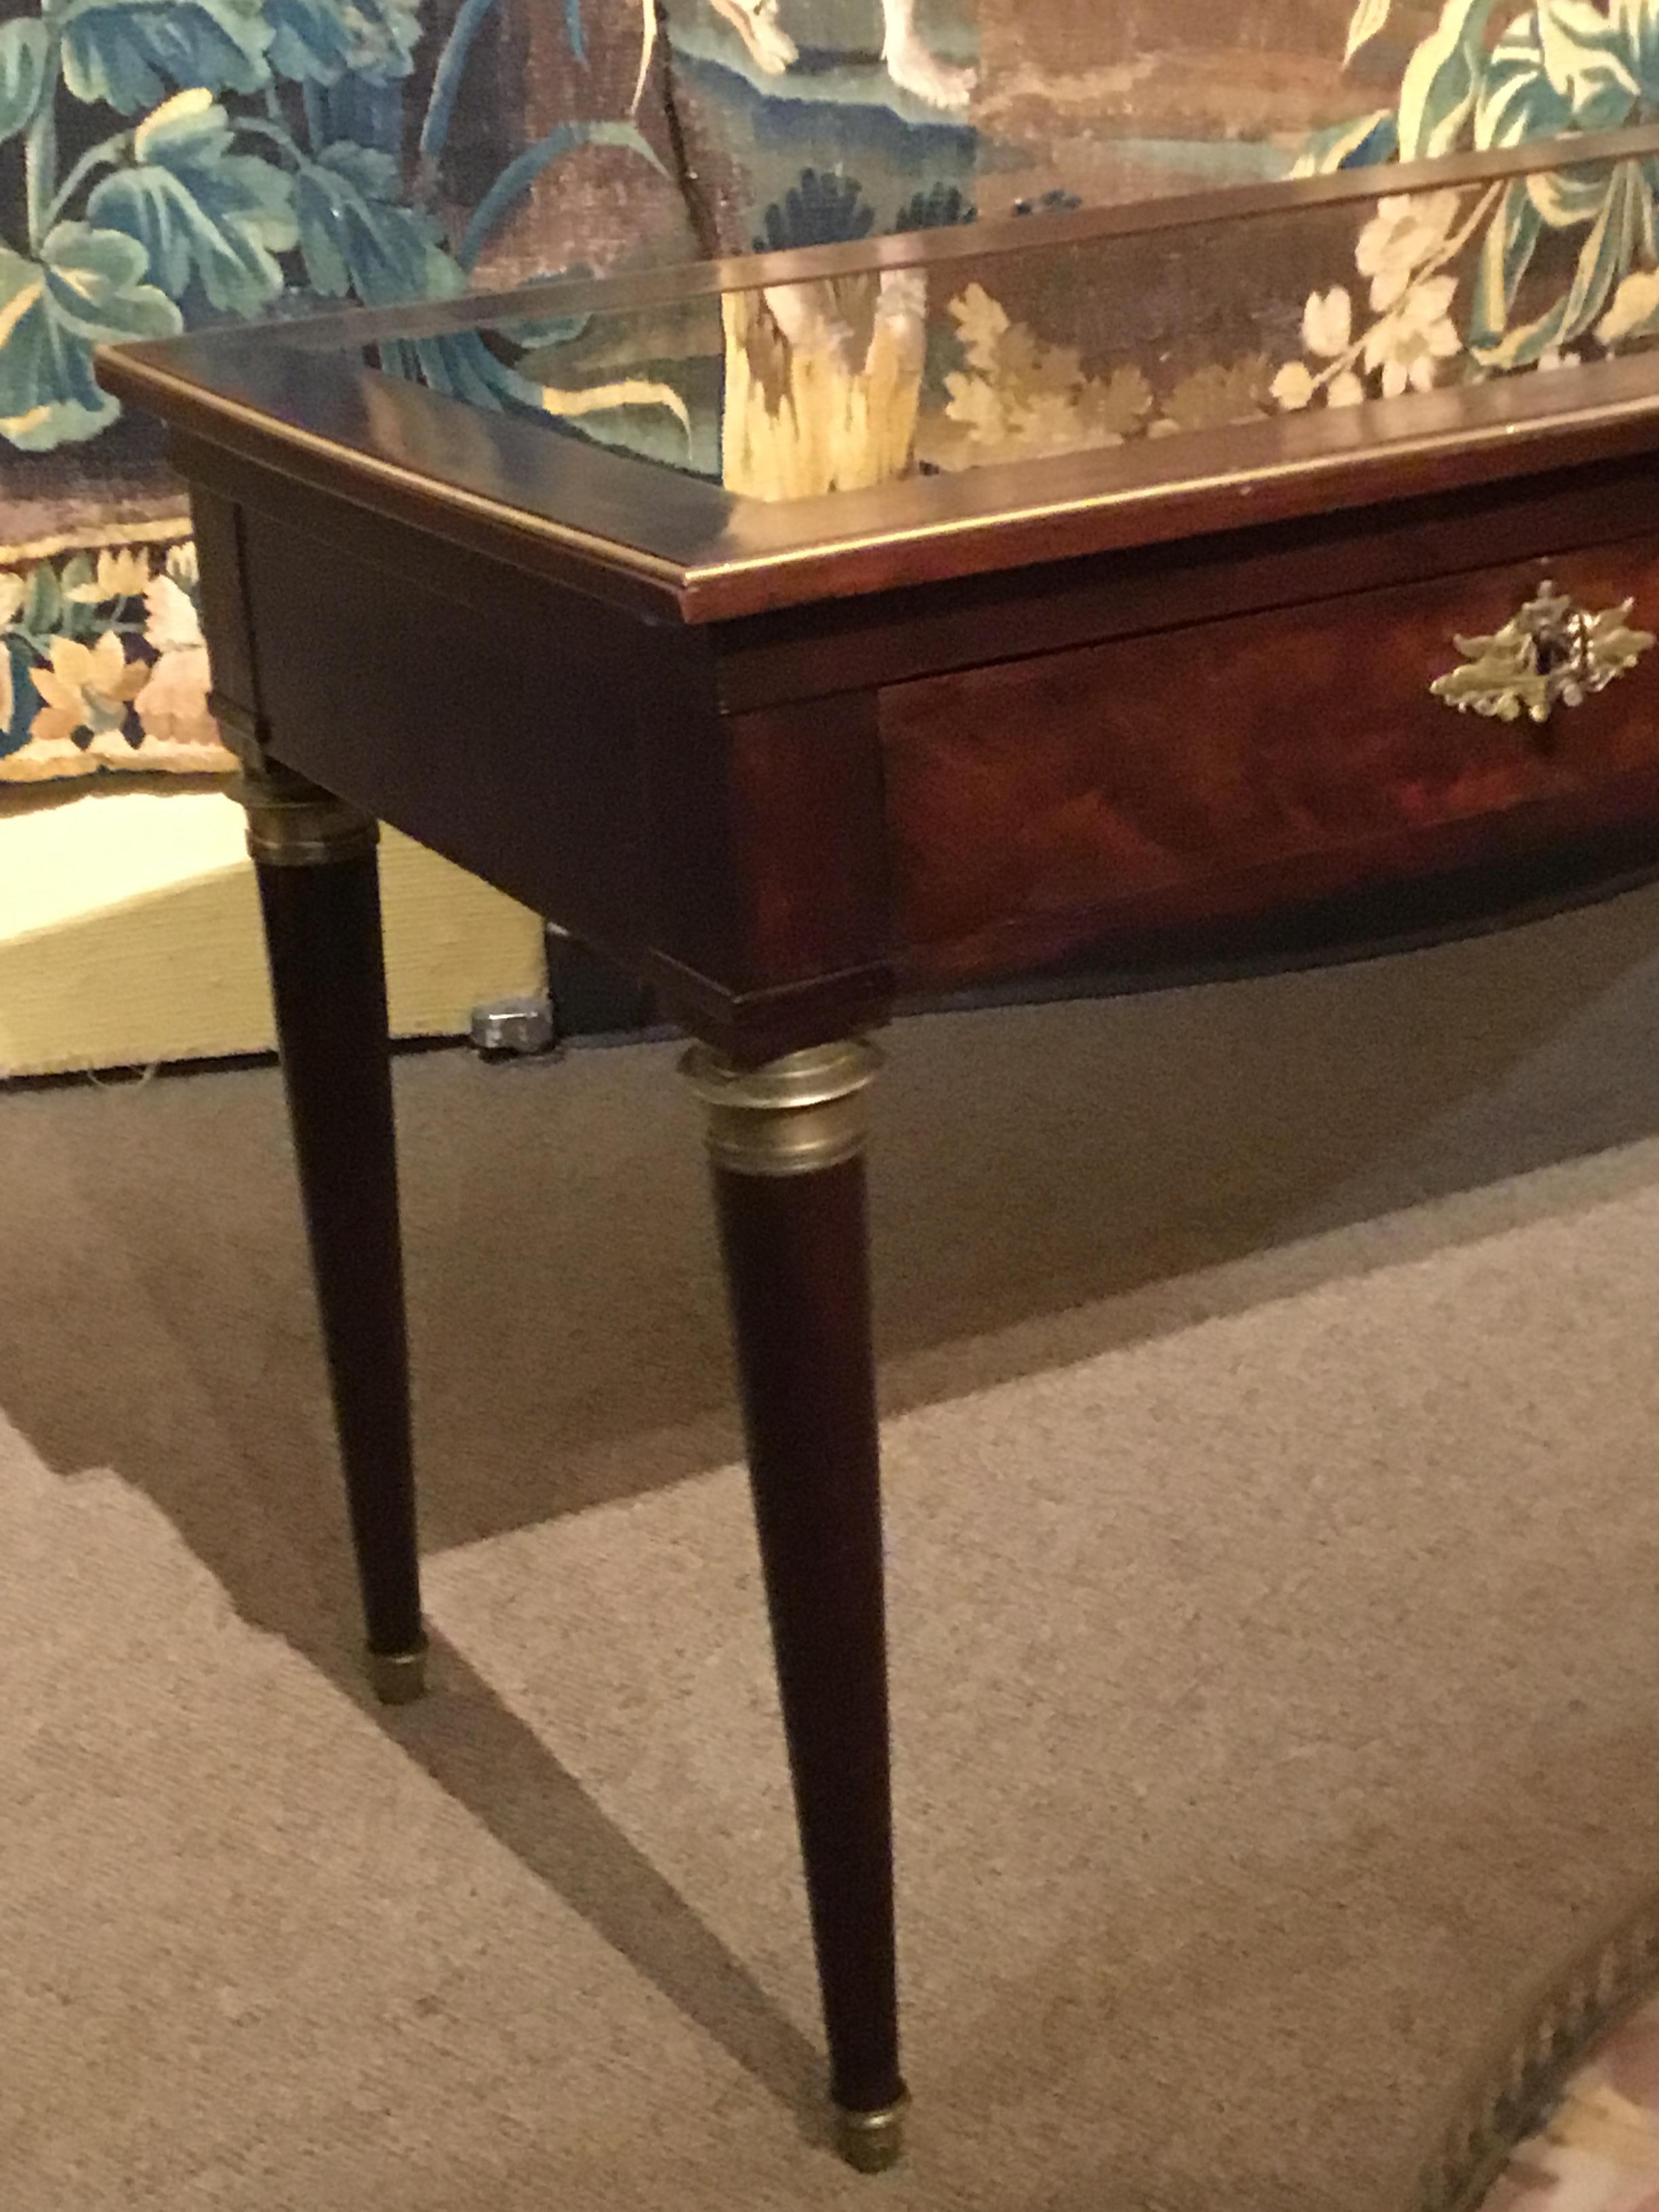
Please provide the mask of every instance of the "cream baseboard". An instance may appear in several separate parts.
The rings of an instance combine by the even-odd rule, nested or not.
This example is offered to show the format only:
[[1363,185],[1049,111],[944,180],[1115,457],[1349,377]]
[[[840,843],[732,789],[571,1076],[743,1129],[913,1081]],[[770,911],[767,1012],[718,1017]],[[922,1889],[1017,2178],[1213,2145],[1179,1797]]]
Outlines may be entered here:
[[[0,805],[0,1077],[148,1064],[267,1050],[275,1042],[252,873],[244,853],[241,811],[221,787],[159,788],[113,781],[69,794],[55,787],[9,795]],[[541,925],[528,911],[411,841],[387,831],[380,850],[392,1030],[401,1037],[464,1034],[475,1004],[544,988]]]

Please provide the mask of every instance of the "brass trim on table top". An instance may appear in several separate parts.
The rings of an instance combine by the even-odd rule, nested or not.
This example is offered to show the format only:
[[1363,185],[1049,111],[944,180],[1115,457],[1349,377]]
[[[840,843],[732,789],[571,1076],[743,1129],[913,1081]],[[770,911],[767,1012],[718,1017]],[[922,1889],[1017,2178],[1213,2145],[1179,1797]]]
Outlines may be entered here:
[[[735,529],[761,542],[723,558],[717,551],[684,572],[682,605],[688,620],[724,617],[875,586],[818,578],[800,592],[778,588],[780,576],[880,551],[906,551],[994,536],[1003,557],[913,566],[903,582],[1018,565],[1018,538],[1087,517],[1097,523],[1086,544],[1060,543],[1023,557],[1040,560],[1132,548],[1405,495],[1389,479],[1414,466],[1436,491],[1524,470],[1483,465],[1545,439],[1577,435],[1602,443],[1606,454],[1562,456],[1562,461],[1617,456],[1644,442],[1626,434],[1659,417],[1659,358],[1635,356],[1563,369],[1546,378],[1522,376],[1374,401],[1364,408],[1310,410],[1039,461],[1006,463],[791,502],[742,501]],[[817,517],[844,525],[836,537],[812,537],[800,526]],[[1055,487],[1047,498],[1012,496],[1035,478]],[[947,487],[963,512],[927,514]],[[1200,501],[1214,503],[1202,519],[1188,511]],[[763,594],[743,586],[764,578]],[[868,515],[865,529],[844,526]]]

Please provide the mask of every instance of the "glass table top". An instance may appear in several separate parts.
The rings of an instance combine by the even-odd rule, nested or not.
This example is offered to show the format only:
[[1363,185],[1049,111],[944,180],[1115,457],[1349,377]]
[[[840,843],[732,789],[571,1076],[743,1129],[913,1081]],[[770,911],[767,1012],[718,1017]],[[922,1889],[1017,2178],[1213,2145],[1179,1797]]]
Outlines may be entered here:
[[[713,611],[764,604],[1224,527],[1229,494],[1286,517],[1437,486],[1437,471],[1512,467],[1516,433],[1558,441],[1564,424],[1589,427],[1582,453],[1658,445],[1659,369],[1642,358],[1659,337],[1659,123],[1413,162],[1351,168],[1113,209],[1042,210],[989,224],[945,193],[921,229],[777,253],[548,282],[501,294],[342,311],[112,349],[100,372],[120,394],[222,446],[258,438],[283,467],[404,512],[432,499],[474,526],[617,568]],[[820,176],[799,189],[832,198],[847,186]]]
[[[334,341],[368,369],[771,501],[856,489],[905,477],[1109,449],[1305,410],[1340,410],[1532,370],[1549,371],[1652,345],[1659,326],[1659,132],[1608,134],[1648,150],[1644,159],[1589,159],[1570,140],[1517,149],[1505,174],[1501,154],[1418,165],[1408,191],[1387,170],[1356,171],[1094,214],[1046,211],[981,226],[954,194],[940,195],[931,228],[851,247],[617,281],[544,286],[507,301],[474,301],[340,320]],[[832,227],[842,181],[809,174],[796,191],[827,204],[795,210],[797,229]],[[817,259],[829,272],[788,279],[790,264]]]

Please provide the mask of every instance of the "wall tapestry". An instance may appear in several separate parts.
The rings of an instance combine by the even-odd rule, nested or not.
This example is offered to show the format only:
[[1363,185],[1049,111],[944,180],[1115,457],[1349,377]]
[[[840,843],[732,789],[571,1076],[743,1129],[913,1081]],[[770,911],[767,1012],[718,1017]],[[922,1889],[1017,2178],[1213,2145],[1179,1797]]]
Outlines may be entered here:
[[[150,424],[121,414],[90,374],[99,342],[293,313],[320,301],[440,296],[562,270],[845,238],[1428,155],[1611,127],[1659,113],[1659,0],[0,0],[0,779],[37,780],[110,768],[217,769],[186,520]],[[939,313],[892,291],[882,355],[852,364],[860,450],[803,461],[747,396],[760,350],[777,342],[772,302],[731,302],[715,368],[747,426],[714,461],[732,484],[777,495],[911,465],[951,465],[1099,441],[1553,364],[1643,337],[1659,327],[1659,164],[1558,172],[1489,191],[1389,198],[1297,240],[1298,263],[1263,270],[1270,301],[1188,316],[1209,351],[1170,363],[1126,323],[1085,350],[1042,323],[1042,302],[967,284]],[[660,380],[617,374],[578,332],[548,326],[526,368],[461,346],[427,346],[406,370],[485,403],[564,414],[586,434],[657,448],[687,411]],[[920,453],[913,376],[935,389]]]

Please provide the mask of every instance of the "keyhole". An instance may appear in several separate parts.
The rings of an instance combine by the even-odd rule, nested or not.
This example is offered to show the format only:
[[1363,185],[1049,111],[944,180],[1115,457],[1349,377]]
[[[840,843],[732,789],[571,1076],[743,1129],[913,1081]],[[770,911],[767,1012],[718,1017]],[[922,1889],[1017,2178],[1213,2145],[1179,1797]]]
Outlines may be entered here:
[[1560,626],[1536,631],[1534,640],[1535,664],[1539,672],[1547,678],[1564,672],[1584,677],[1590,667],[1590,620],[1581,612],[1574,611]]

